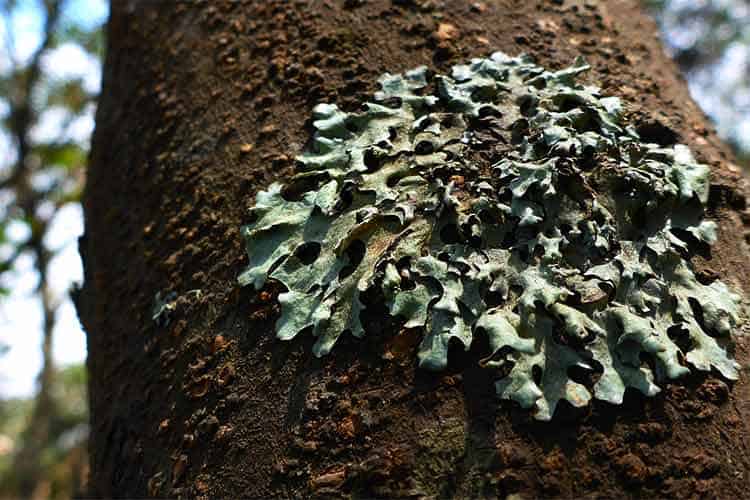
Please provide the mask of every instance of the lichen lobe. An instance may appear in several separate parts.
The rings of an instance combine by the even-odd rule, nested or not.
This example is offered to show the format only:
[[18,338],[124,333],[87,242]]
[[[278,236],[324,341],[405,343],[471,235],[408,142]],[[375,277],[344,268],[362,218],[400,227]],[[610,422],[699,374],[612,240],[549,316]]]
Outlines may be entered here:
[[[290,339],[308,329],[318,338],[313,351],[318,357],[328,353],[344,331],[361,338],[365,291],[378,288],[392,315],[403,319],[405,328],[424,328],[418,355],[420,367],[437,371],[447,367],[449,344],[457,342],[468,350],[477,334],[486,335],[491,353],[481,364],[498,371],[497,394],[532,409],[537,419],[549,420],[562,399],[579,408],[593,397],[619,405],[628,386],[650,396],[661,391],[657,383],[697,370],[716,370],[729,380],[738,378],[738,366],[727,353],[731,333],[739,321],[739,297],[720,281],[702,285],[689,264],[695,251],[716,241],[716,224],[702,219],[708,195],[708,167],[696,162],[686,146],[663,147],[642,142],[635,130],[622,124],[620,100],[602,96],[597,88],[576,83],[576,76],[590,68],[581,60],[558,72],[546,71],[524,56],[512,58],[499,53],[453,68],[452,75],[430,75],[425,67],[380,78],[381,91],[357,112],[347,114],[331,103],[315,106],[311,149],[298,157],[298,173],[285,185],[276,183],[258,194],[250,223],[242,228],[250,261],[238,282],[260,289],[271,278],[287,288],[279,297],[282,311],[275,328],[280,339]],[[572,368],[599,374],[587,386],[570,378]]]

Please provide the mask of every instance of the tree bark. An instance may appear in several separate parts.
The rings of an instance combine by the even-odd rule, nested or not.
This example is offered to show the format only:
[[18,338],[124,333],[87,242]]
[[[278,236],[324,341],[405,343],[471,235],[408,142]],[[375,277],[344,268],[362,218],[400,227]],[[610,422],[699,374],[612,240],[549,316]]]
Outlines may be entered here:
[[[655,131],[671,130],[713,169],[709,216],[719,223],[719,241],[697,267],[714,271],[737,290],[750,290],[747,241],[746,184],[732,159],[692,100],[674,64],[662,52],[655,26],[634,0],[536,1],[337,0],[174,3],[133,0],[112,3],[104,79],[84,201],[86,230],[80,244],[86,279],[77,307],[88,335],[91,412],[91,495],[98,496],[296,497],[301,496],[554,496],[744,496],[750,476],[750,400],[746,369],[733,387],[712,376],[692,376],[651,399],[628,393],[622,406],[595,403],[583,413],[560,411],[550,423],[533,422],[525,411],[496,403],[491,377],[471,362],[453,359],[448,372],[436,375],[417,370],[413,338],[400,347],[407,354],[385,360],[382,342],[345,339],[323,360],[311,356],[309,335],[285,343],[274,338],[273,326],[279,310],[273,292],[238,288],[236,276],[247,263],[239,230],[257,191],[287,177],[310,135],[311,107],[318,102],[333,102],[352,110],[374,92],[379,74],[400,72],[422,64],[444,73],[452,65],[499,50],[510,54],[529,53],[543,66],[557,70],[583,54],[594,68],[584,78],[624,100],[634,123],[660,122]],[[167,326],[151,320],[155,294],[170,290],[180,295]],[[735,358],[745,367],[750,360],[747,338],[737,334]],[[370,316],[369,323],[385,323],[382,317]]]

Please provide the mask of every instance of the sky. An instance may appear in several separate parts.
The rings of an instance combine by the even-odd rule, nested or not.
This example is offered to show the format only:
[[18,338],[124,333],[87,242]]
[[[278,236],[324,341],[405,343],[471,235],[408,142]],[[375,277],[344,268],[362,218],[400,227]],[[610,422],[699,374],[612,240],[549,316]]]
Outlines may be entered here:
[[[42,311],[38,300],[33,293],[37,278],[31,257],[23,257],[3,281],[12,289],[11,296],[0,299],[0,344],[9,344],[10,350],[0,357],[0,398],[31,396],[36,391],[36,377],[41,367],[41,341]],[[61,209],[54,220],[46,242],[49,247],[60,250],[50,266],[50,282],[55,293],[63,302],[58,311],[53,350],[56,362],[60,365],[83,362],[86,356],[86,341],[74,308],[67,295],[72,284],[82,280],[82,265],[77,250],[77,237],[83,233],[82,213],[79,204],[69,204]],[[74,44],[64,44],[49,53],[42,63],[44,71],[48,74],[59,78],[82,77],[88,90],[95,91],[99,89],[101,77],[100,63]],[[13,30],[15,41],[15,57],[26,61],[41,41],[42,15],[37,2],[33,0],[19,0],[10,26],[6,26],[0,21],[0,32],[4,44],[6,29]],[[87,28],[102,24],[108,16],[107,0],[68,0],[63,13],[63,21],[74,21]],[[44,111],[39,126],[31,131],[33,139],[42,140],[48,137],[56,137],[64,118],[63,110],[54,108]],[[94,124],[92,107],[85,116],[77,120],[69,130],[70,137],[84,143],[88,142]],[[0,134],[0,165],[6,165],[13,160],[8,139]],[[9,228],[9,236],[14,239],[23,239],[27,230],[21,223]],[[0,56],[0,71],[7,70],[9,61]],[[0,116],[7,111],[7,107],[0,100]]]

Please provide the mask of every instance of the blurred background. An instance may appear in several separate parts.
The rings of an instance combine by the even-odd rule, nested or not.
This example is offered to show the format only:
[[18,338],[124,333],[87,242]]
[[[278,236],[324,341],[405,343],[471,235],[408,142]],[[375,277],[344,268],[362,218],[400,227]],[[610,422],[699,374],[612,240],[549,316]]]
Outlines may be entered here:
[[662,38],[667,50],[677,62],[688,81],[692,96],[714,122],[720,136],[732,146],[741,164],[747,168],[750,161],[750,0],[643,0],[645,4],[659,24]]
[[88,432],[85,361],[85,341],[69,293],[83,276],[76,240],[83,230],[79,199],[85,176],[86,159],[101,76],[100,62],[103,54],[102,26],[108,15],[107,0],[0,0],[0,498],[34,498],[69,497],[83,493],[87,470],[86,443]]
[[[85,176],[85,165],[100,80],[104,41],[102,29],[108,14],[107,0],[0,0],[0,293],[0,498],[68,498],[84,494],[87,474],[86,445],[88,430],[85,360],[85,339],[70,298],[83,275],[76,242],[83,229],[79,199]],[[750,2],[745,0],[643,0],[659,24],[666,47],[685,73],[694,97],[713,120],[722,138],[732,145],[744,166],[750,162]]]

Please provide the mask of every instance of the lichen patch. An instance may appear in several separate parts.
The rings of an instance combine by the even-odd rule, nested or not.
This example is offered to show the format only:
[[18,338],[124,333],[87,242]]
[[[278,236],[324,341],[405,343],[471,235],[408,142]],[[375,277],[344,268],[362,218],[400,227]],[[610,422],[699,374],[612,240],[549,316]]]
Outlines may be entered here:
[[[453,68],[451,75],[433,75],[423,67],[398,75],[385,74],[380,80],[381,90],[357,112],[345,113],[332,103],[314,107],[314,135],[310,149],[298,157],[298,173],[284,185],[276,183],[257,195],[249,224],[243,227],[249,261],[238,282],[260,289],[270,278],[284,285],[276,334],[286,340],[308,330],[317,337],[314,354],[327,355],[345,330],[360,338],[366,333],[360,319],[367,290],[378,289],[392,315],[403,318],[405,327],[424,329],[418,355],[420,368],[439,371],[447,367],[449,344],[455,341],[468,350],[477,335],[486,335],[492,353],[480,363],[498,371],[497,395],[531,409],[539,420],[549,420],[562,399],[577,407],[587,405],[592,397],[619,405],[628,386],[650,396],[660,392],[658,384],[696,370],[716,370],[729,380],[738,378],[738,366],[726,352],[732,330],[738,326],[740,297],[719,280],[705,285],[696,279],[690,260],[693,254],[716,240],[716,224],[703,219],[709,184],[709,168],[696,162],[686,145],[667,147],[643,142],[635,129],[622,124],[620,99],[602,96],[598,88],[575,82],[578,75],[589,69],[583,59],[560,71],[547,71],[524,56],[512,57],[500,53]],[[587,386],[569,377],[573,368],[599,374]]]

